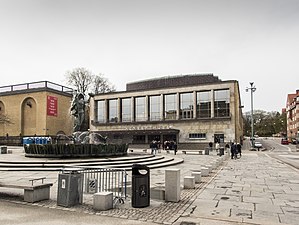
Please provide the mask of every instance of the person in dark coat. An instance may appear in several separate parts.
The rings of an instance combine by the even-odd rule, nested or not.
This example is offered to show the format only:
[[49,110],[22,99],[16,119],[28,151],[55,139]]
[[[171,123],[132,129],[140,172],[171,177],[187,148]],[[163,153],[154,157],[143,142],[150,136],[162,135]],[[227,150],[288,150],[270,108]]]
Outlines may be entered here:
[[240,154],[240,158],[242,156],[241,151],[242,147],[240,143],[237,143],[236,147],[237,149],[237,154]]
[[237,150],[236,143],[232,143],[231,146],[231,159],[235,159],[234,158],[236,159]]

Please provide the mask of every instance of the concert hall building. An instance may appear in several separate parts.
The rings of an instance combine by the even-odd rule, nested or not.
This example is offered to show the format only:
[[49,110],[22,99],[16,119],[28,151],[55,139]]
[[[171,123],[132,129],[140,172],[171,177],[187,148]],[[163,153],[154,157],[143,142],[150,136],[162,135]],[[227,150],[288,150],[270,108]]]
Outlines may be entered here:
[[213,143],[220,142],[222,146],[226,143],[233,141],[241,142],[243,138],[243,124],[242,109],[238,81],[234,80],[223,81],[212,74],[197,74],[189,75],[169,76],[146,80],[128,83],[126,86],[126,91],[113,92],[95,95],[90,102],[90,130],[97,132],[108,137],[109,142],[125,142],[130,144],[130,146],[143,147],[147,148],[152,140],[156,140],[162,143],[166,141],[175,141],[180,149],[197,149],[205,147],[211,142]]

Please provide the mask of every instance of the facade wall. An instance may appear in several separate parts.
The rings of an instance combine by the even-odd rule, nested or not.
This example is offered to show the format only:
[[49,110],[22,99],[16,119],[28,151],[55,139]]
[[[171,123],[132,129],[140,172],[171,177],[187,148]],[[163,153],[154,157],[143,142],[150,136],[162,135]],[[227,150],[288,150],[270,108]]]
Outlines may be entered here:
[[291,142],[292,139],[297,138],[299,137],[299,89],[298,91],[297,89],[296,94],[289,94],[287,100],[286,112],[287,118],[287,136],[289,141]]
[[[138,134],[146,136],[144,141],[146,145],[154,135],[160,136],[161,142],[171,132],[176,135],[176,140],[180,146],[186,146],[186,148],[191,148],[203,146],[210,142],[215,142],[215,137],[223,135],[224,142],[229,142],[234,141],[241,142],[243,134],[243,124],[238,82],[236,81],[224,81],[211,84],[204,84],[192,86],[176,87],[136,91],[116,92],[96,95],[90,102],[90,130],[101,133],[106,134],[108,130],[112,134],[119,134],[122,140],[130,143],[134,143],[133,136]],[[178,111],[175,120],[166,120],[162,117],[159,121],[150,121],[148,116],[145,121],[135,121],[121,122],[121,120],[110,122],[108,116],[108,105],[109,99],[116,99],[118,110],[121,111],[121,99],[126,98],[132,99],[132,101],[141,96],[146,96],[146,105],[150,96],[160,96],[161,105],[163,105],[163,96],[175,93],[178,97],[180,93],[194,93],[194,97],[198,91],[213,91],[228,89],[230,105],[228,116],[216,118],[214,114],[214,104],[212,101],[212,115],[208,118],[196,118],[196,100],[193,99],[193,117],[188,119],[181,119]],[[97,101],[105,100],[106,109],[105,110],[105,121],[97,122]],[[205,134],[204,137],[197,137],[198,134]],[[121,112],[118,112],[118,117],[121,117]],[[145,113],[149,115],[148,108]],[[136,110],[132,105],[132,111]],[[162,116],[163,106],[160,113]],[[177,103],[177,110],[180,106]],[[108,136],[113,139],[113,135]]]
[[[11,123],[0,124],[0,136],[16,136],[51,135],[55,135],[58,133],[63,133],[69,135],[72,133],[73,120],[69,110],[72,97],[72,95],[49,89],[37,90],[29,90],[19,92],[9,92],[1,93],[0,98],[1,113],[7,115]],[[47,97],[50,96],[57,99],[57,115],[48,115],[47,110]]]

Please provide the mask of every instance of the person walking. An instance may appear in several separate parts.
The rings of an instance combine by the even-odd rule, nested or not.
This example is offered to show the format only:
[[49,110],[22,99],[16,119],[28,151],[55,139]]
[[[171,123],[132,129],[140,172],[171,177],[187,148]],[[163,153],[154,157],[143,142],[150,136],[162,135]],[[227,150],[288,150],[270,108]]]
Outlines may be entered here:
[[237,143],[236,147],[237,151],[237,154],[240,154],[240,158],[242,155],[241,150],[242,152],[242,147],[240,143]]
[[237,152],[236,144],[233,142],[231,145],[231,159],[236,159],[237,155],[236,156]]

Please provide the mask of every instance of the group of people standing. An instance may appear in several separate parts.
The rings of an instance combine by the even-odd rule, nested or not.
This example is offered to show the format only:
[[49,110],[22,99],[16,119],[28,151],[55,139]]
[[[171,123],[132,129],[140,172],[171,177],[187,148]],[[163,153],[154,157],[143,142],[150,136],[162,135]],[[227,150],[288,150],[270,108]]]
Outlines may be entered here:
[[[231,155],[231,159],[237,159],[238,157],[238,153],[240,158],[242,155],[242,145],[239,143],[233,143],[235,142],[231,143],[230,149]],[[229,149],[229,146],[228,147]]]
[[[167,141],[167,140],[162,144],[163,150],[174,150],[174,154],[176,155],[177,151],[177,145],[175,141]],[[160,149],[161,145],[161,142],[156,140],[153,140],[150,144],[151,154],[156,154],[158,149]]]

